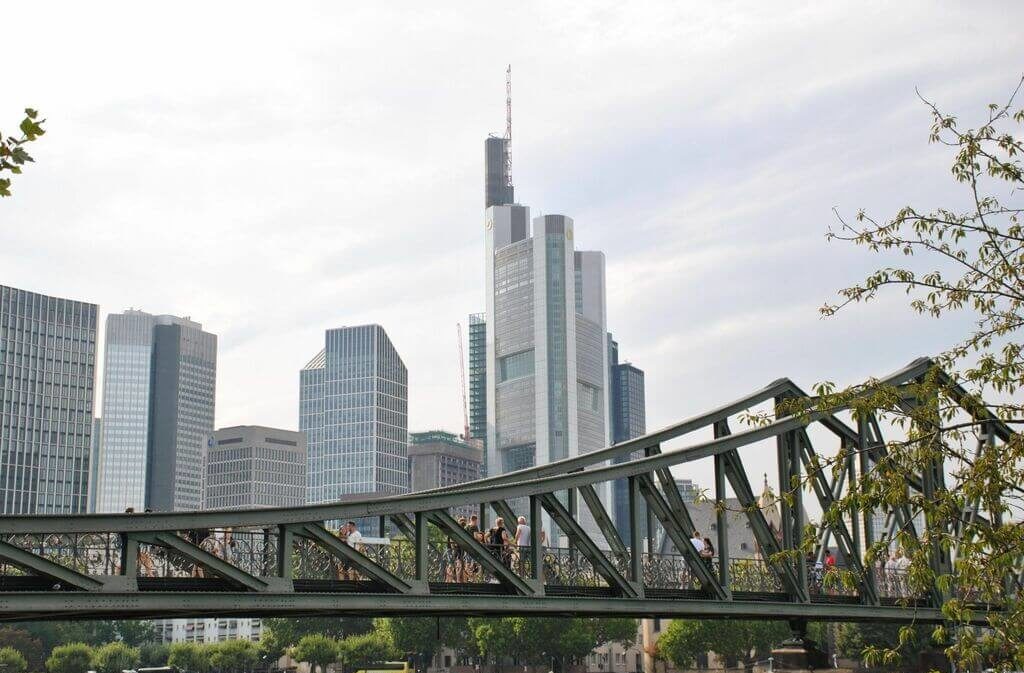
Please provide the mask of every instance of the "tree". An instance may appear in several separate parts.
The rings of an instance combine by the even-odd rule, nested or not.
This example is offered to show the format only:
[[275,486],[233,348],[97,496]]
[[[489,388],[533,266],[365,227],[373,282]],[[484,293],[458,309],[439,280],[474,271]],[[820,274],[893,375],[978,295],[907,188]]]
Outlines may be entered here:
[[[41,126],[46,120],[37,120],[38,112],[30,108],[25,108],[25,117],[19,126],[21,137],[9,136],[4,137],[0,132],[0,175],[6,172],[12,174],[20,174],[24,165],[35,160],[27,153],[24,146],[28,143],[32,142],[45,133]],[[11,196],[10,186],[11,180],[7,177],[0,177],[0,197]]]
[[28,662],[21,652],[11,647],[0,648],[0,669],[5,673],[24,673],[28,666]]
[[[925,100],[932,117],[930,141],[952,149],[952,178],[963,187],[965,207],[941,207],[925,212],[909,206],[880,221],[861,211],[851,223],[839,216],[839,229],[829,231],[828,239],[853,243],[877,254],[902,256],[904,263],[881,267],[860,283],[840,290],[840,302],[823,306],[822,313],[829,317],[890,290],[904,290],[913,312],[939,319],[961,311],[972,314],[974,325],[935,359],[953,381],[949,381],[936,369],[912,385],[897,389],[871,381],[840,391],[827,382],[817,387],[822,394],[816,402],[797,402],[782,408],[783,413],[850,407],[855,418],[874,418],[903,430],[906,438],[886,444],[888,456],[872,467],[826,516],[834,518],[904,505],[925,519],[923,532],[904,524],[894,538],[910,559],[908,582],[914,594],[937,590],[947,624],[935,630],[935,639],[951,643],[945,652],[962,669],[978,669],[987,658],[989,665],[1024,669],[1024,604],[1017,560],[1024,555],[1024,528],[1016,518],[1024,503],[1024,442],[1019,431],[1024,419],[1024,408],[1018,395],[1024,384],[1024,229],[1021,224],[1024,171],[1021,161],[1024,145],[1019,135],[1024,113],[1013,103],[1024,82],[1023,77],[1005,104],[991,104],[977,128],[965,129],[957,119]],[[927,496],[906,487],[906,474],[923,474],[934,467],[944,473],[944,487]],[[911,640],[906,630],[893,647],[868,647],[863,654],[869,663],[893,665],[901,659],[900,648]],[[987,420],[995,416],[1015,430],[1006,441],[996,443]],[[970,626],[978,602],[987,606],[984,614],[990,628],[979,633]],[[868,552],[868,560],[885,552],[891,540],[881,539]],[[956,563],[951,565],[940,561],[954,547]],[[843,450],[831,466],[834,472],[850,450]],[[957,401],[964,388],[971,395],[965,402]]]
[[93,653],[92,648],[83,643],[71,643],[64,645],[60,645],[54,648],[45,663],[46,668],[49,673],[84,673],[91,668]]
[[692,668],[699,655],[712,651],[720,656],[737,660],[741,665],[749,670],[756,661],[766,659],[772,647],[784,641],[791,634],[784,623],[771,620],[747,621],[721,620],[672,620],[657,641],[658,655],[667,659],[680,668]]
[[871,646],[897,650],[900,654],[899,661],[886,667],[888,671],[897,667],[904,670],[915,669],[918,665],[921,654],[931,648],[931,640],[927,627],[917,626],[913,628],[913,638],[900,647],[900,626],[891,624],[874,622],[870,623],[842,623],[836,627],[836,650],[839,655],[853,659],[862,660],[864,654]]
[[373,629],[373,622],[372,618],[352,617],[340,618],[270,618],[263,621],[264,630],[268,629],[274,633],[278,641],[286,646],[296,645],[303,636],[311,634],[320,634],[336,639],[342,639],[349,636],[368,632]]
[[526,651],[521,639],[522,625],[523,618],[470,618],[469,627],[476,650],[483,659],[493,661],[500,671],[502,660]]
[[337,643],[336,660],[342,661],[347,668],[357,667],[392,660],[399,656],[394,644],[386,632],[375,631],[375,632],[350,636]]
[[150,643],[156,640],[156,630],[153,622],[140,620],[123,620],[115,623],[115,627],[120,640],[134,647],[140,646],[145,643]]
[[470,619],[468,627],[476,651],[482,656],[493,661],[500,666],[504,660],[511,659],[515,664],[551,665],[557,670],[562,670],[567,663],[580,661],[596,647],[609,642],[618,642],[628,645],[636,638],[636,621],[631,619],[613,619],[538,617],[528,618],[514,617],[510,618],[484,618]]
[[238,673],[251,670],[259,660],[260,655],[256,644],[247,640],[229,640],[210,646],[210,661],[211,667],[220,673]]
[[194,643],[175,643],[170,646],[167,665],[175,667],[187,673],[206,673],[210,668],[210,653],[208,649]]
[[163,667],[167,665],[170,652],[170,644],[147,642],[139,646],[139,650],[140,666],[147,667]]
[[121,671],[133,669],[137,667],[140,658],[138,649],[121,642],[112,642],[102,646],[95,650],[92,661],[94,669],[99,673],[121,673]]
[[326,673],[326,667],[338,659],[339,651],[337,640],[321,634],[309,634],[302,637],[292,649],[291,656],[297,661],[309,663],[315,673],[319,666],[320,673]]
[[457,650],[465,650],[469,644],[466,619],[460,618],[437,619],[429,617],[394,617],[375,620],[374,624],[377,631],[389,639],[397,652],[406,654],[413,653],[419,656],[421,661],[430,661],[442,646],[447,646]]
[[30,633],[23,629],[3,625],[0,629],[0,648],[9,647],[16,650],[26,657],[28,665],[33,671],[39,671],[43,669],[45,658],[42,643]]

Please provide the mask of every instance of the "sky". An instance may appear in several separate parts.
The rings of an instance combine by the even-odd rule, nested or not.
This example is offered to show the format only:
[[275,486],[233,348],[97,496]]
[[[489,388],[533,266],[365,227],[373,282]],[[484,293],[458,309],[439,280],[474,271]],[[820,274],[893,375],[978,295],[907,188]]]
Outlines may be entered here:
[[892,295],[823,321],[817,308],[888,260],[825,238],[826,229],[863,208],[883,219],[905,204],[924,210],[964,203],[949,175],[950,151],[927,142],[930,118],[916,91],[969,123],[1010,92],[1024,71],[1024,5],[1014,2],[797,3],[669,2],[622,3],[593,0],[579,3],[373,3],[297,2],[55,3],[7,8],[0,104],[0,130],[14,132],[23,107],[36,107],[46,119],[47,134],[30,148],[37,161],[13,182],[14,197],[0,201],[0,284],[99,304],[103,315],[131,308],[190,316],[219,337],[216,423],[298,427],[298,370],[322,348],[325,328],[381,323],[409,368],[409,430],[462,429],[456,324],[484,308],[483,139],[504,130],[505,67],[513,70],[513,172],[517,199],[539,213],[573,216],[577,249],[602,249],[607,257],[608,317],[622,357],[646,371],[647,423],[651,431],[788,376],[806,388],[823,379],[849,384],[948,348],[970,324],[966,316],[939,321],[909,315],[906,297]]

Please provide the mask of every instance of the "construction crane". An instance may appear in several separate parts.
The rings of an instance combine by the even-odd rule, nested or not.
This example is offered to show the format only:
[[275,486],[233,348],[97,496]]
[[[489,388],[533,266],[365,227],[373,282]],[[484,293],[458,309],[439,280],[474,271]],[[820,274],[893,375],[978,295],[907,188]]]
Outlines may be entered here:
[[511,153],[512,131],[512,124],[511,107],[512,103],[511,94],[511,66],[509,63],[506,73],[506,117],[505,148],[505,173],[507,186],[512,187],[512,162]]
[[466,442],[470,440],[470,431],[468,415],[468,408],[466,387],[465,362],[461,324],[457,321],[457,335],[459,364],[460,382],[460,387],[462,399],[462,408],[464,419],[464,431],[463,438]]

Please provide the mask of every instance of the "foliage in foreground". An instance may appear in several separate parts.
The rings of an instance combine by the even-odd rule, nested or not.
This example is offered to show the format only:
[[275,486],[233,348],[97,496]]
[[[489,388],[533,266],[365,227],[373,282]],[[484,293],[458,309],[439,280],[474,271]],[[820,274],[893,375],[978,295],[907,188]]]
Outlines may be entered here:
[[[873,380],[839,391],[829,382],[817,385],[818,399],[789,401],[775,412],[780,415],[822,413],[849,408],[857,423],[874,419],[904,436],[886,444],[886,457],[870,465],[852,490],[824,515],[824,523],[834,525],[855,514],[862,517],[880,510],[905,509],[905,513],[891,538],[882,530],[866,556],[871,565],[897,546],[909,557],[908,583],[911,594],[936,598],[947,621],[931,634],[959,669],[973,670],[989,665],[999,670],[1024,669],[1024,609],[1020,566],[1024,553],[1024,527],[1018,521],[1024,505],[1024,442],[1019,434],[1024,418],[1020,397],[1024,384],[1024,237],[1021,221],[1024,174],[1019,126],[1024,125],[1024,111],[1013,106],[1024,79],[1006,104],[990,106],[980,126],[965,130],[958,120],[927,101],[933,119],[930,141],[952,149],[952,176],[964,189],[965,208],[941,207],[925,213],[908,206],[881,222],[860,211],[853,223],[840,219],[841,227],[827,238],[860,245],[873,253],[904,258],[905,264],[882,267],[862,282],[840,291],[841,302],[822,307],[824,316],[833,316],[856,303],[871,301],[890,288],[909,294],[911,311],[940,320],[960,311],[974,315],[974,327],[935,360],[939,366],[914,383],[896,388]],[[895,643],[865,647],[862,656],[869,665],[897,666],[912,646],[914,626],[903,627]],[[845,445],[836,457],[816,462],[808,472],[825,471],[834,479],[870,447]],[[907,475],[929,474],[944,475],[932,493],[909,488]],[[986,420],[998,417],[1015,431],[1006,442],[997,442]],[[925,530],[915,530],[913,521],[923,514]],[[980,618],[988,627],[978,632],[971,624]]]
[[37,120],[38,112],[30,108],[25,108],[25,117],[19,125],[21,136],[5,136],[0,132],[0,197],[6,197],[11,195],[10,187],[11,179],[3,174],[21,174],[23,165],[34,161],[25,148],[26,144],[34,141],[45,133],[42,125],[46,120]]

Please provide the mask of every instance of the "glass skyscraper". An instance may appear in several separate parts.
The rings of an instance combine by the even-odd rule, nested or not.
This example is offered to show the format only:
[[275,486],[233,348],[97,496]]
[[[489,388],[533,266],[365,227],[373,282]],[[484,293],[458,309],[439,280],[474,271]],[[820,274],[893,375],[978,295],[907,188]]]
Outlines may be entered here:
[[[547,215],[535,218],[530,227],[529,208],[519,205],[500,205],[487,208],[485,218],[487,300],[486,343],[487,468],[489,477],[601,449],[610,444],[604,254],[574,250],[574,222],[564,215]],[[610,484],[597,485],[598,496],[608,508],[611,498]],[[587,529],[597,531],[589,511],[581,510],[576,514]],[[524,508],[526,503],[510,503],[515,510]]]
[[397,494],[409,491],[409,475],[407,453],[408,432],[407,409],[408,405],[407,370],[383,328],[376,324],[326,330],[324,348],[300,371],[300,430],[307,435],[307,500],[311,504],[349,499],[358,494]]
[[[119,512],[131,507],[140,510],[147,506],[160,510],[197,509],[201,506],[202,456],[213,430],[214,399],[216,368],[216,336],[203,331],[200,323],[170,315],[152,315],[135,309],[107,316],[102,410],[103,431],[98,454],[96,512]],[[161,337],[158,360],[157,334]],[[160,396],[153,395],[158,384]],[[159,425],[160,435],[153,434]]]
[[481,476],[486,476],[486,440],[487,434],[486,371],[487,356],[486,339],[486,317],[478,313],[469,315],[468,328],[469,410],[469,419],[470,437],[479,442],[484,451],[484,463]]
[[[616,444],[646,434],[644,372],[631,364],[618,362],[618,348],[616,343],[611,363],[611,412],[613,432],[613,440]],[[614,507],[614,517],[617,527],[624,539],[630,539],[631,525],[629,514],[628,485],[626,480],[617,480],[613,485]],[[633,458],[643,457],[642,451],[637,451],[628,456],[620,457],[616,462],[625,462]]]
[[0,514],[69,514],[87,512],[93,421],[95,368],[98,307],[94,304],[47,296],[0,285]]

